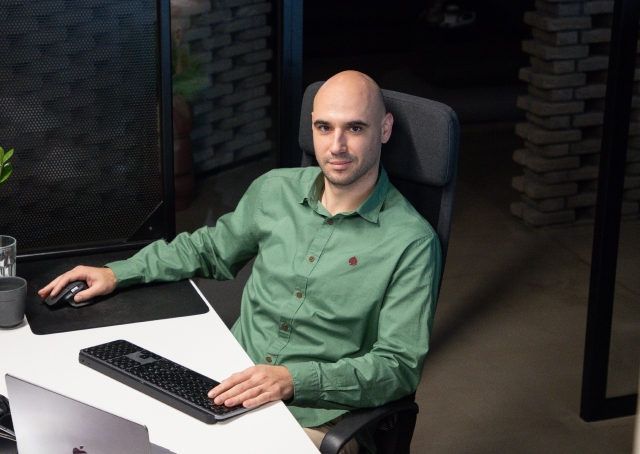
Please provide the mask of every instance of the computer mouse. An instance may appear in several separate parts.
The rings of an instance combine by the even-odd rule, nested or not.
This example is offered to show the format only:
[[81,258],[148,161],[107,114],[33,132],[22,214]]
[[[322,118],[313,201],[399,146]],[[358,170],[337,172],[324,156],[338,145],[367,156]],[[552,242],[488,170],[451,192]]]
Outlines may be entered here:
[[50,295],[43,301],[50,306],[54,306],[65,301],[73,307],[81,307],[93,303],[93,299],[86,300],[79,303],[74,301],[74,296],[81,291],[88,288],[87,284],[83,281],[75,281],[70,283],[65,287],[54,297]]

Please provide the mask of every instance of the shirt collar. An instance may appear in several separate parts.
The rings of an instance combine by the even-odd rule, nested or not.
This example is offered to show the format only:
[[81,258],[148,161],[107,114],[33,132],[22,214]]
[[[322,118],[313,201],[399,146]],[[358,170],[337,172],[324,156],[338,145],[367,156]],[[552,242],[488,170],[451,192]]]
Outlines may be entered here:
[[[340,213],[345,216],[356,214],[368,221],[373,223],[377,223],[382,206],[386,198],[390,183],[386,172],[382,166],[380,166],[380,172],[378,180],[373,191],[365,201],[354,212],[348,213]],[[315,179],[311,182],[306,196],[299,203],[306,203],[315,211],[327,217],[331,216],[321,204],[320,199],[324,185],[324,176],[319,168],[319,172]]]

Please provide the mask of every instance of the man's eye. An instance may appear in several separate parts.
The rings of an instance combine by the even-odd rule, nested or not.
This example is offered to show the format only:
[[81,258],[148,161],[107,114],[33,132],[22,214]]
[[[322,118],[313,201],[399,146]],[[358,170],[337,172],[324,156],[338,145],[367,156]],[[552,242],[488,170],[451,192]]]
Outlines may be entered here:
[[361,126],[352,126],[351,128],[350,126],[350,131],[353,132],[359,132],[363,129],[362,128]]

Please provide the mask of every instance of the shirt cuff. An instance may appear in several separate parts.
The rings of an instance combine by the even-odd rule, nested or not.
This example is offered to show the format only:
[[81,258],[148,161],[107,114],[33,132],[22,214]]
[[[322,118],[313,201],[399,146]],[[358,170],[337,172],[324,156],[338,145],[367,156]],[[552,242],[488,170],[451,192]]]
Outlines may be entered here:
[[107,263],[105,266],[109,268],[114,272],[116,279],[116,288],[124,287],[140,283],[142,282],[142,278],[139,268],[133,263],[126,260]]
[[308,406],[316,404],[320,397],[319,375],[317,370],[312,362],[299,363],[289,364],[285,366],[289,371],[292,377],[294,386],[294,395],[291,404],[298,406]]

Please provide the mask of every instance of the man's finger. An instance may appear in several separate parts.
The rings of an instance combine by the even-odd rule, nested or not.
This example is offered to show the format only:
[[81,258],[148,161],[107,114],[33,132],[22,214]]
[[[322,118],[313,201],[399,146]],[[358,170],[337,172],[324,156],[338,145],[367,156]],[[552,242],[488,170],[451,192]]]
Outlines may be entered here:
[[74,296],[74,301],[76,302],[80,302],[88,300],[93,298],[102,294],[100,290],[96,285],[78,293]]
[[38,292],[41,297],[54,296],[58,295],[61,290],[71,282],[76,281],[85,281],[89,288],[75,295],[74,300],[77,302],[85,301],[100,295],[104,295],[112,292],[116,287],[117,283],[115,275],[109,268],[100,268],[79,266],[58,277]]
[[[229,407],[242,404],[245,408],[249,408],[256,405],[249,405],[251,401],[261,396],[268,394],[263,392],[262,386],[257,386],[249,389],[229,399],[224,400],[224,404]],[[265,398],[265,402],[269,399]]]
[[54,289],[60,280],[61,276],[58,276],[58,277],[48,284],[38,292],[40,296],[44,298],[48,296],[50,294],[52,294]]
[[51,290],[49,294],[52,296],[54,296],[58,295],[61,290],[69,283],[69,280],[63,275],[58,278],[53,284],[53,288]]
[[247,370],[233,374],[228,378],[222,381],[220,384],[209,391],[208,395],[211,399],[231,389],[235,386],[247,380],[250,376]]
[[45,298],[50,295],[55,296],[67,285],[71,282],[78,280],[86,280],[86,273],[82,273],[82,267],[77,267],[72,270],[59,276],[46,286],[39,292],[40,296]]
[[220,392],[215,396],[214,401],[217,405],[221,405],[225,402],[225,405],[232,406],[236,403],[226,404],[232,399],[237,402],[239,401],[236,397],[240,395],[253,387],[252,383],[248,379],[235,385],[227,389]]
[[272,398],[272,394],[267,392],[263,392],[254,398],[246,400],[242,403],[245,408],[250,408],[264,404],[273,400],[279,400]]
[[53,287],[53,283],[50,283],[38,291],[39,296],[43,298],[46,298],[51,292],[51,288]]
[[216,405],[225,405],[230,407],[241,404],[247,408],[263,404],[270,401],[288,398],[293,395],[293,382],[290,374],[286,368],[281,366],[257,365],[235,374],[223,381],[220,385],[209,391],[208,396],[213,399]]

